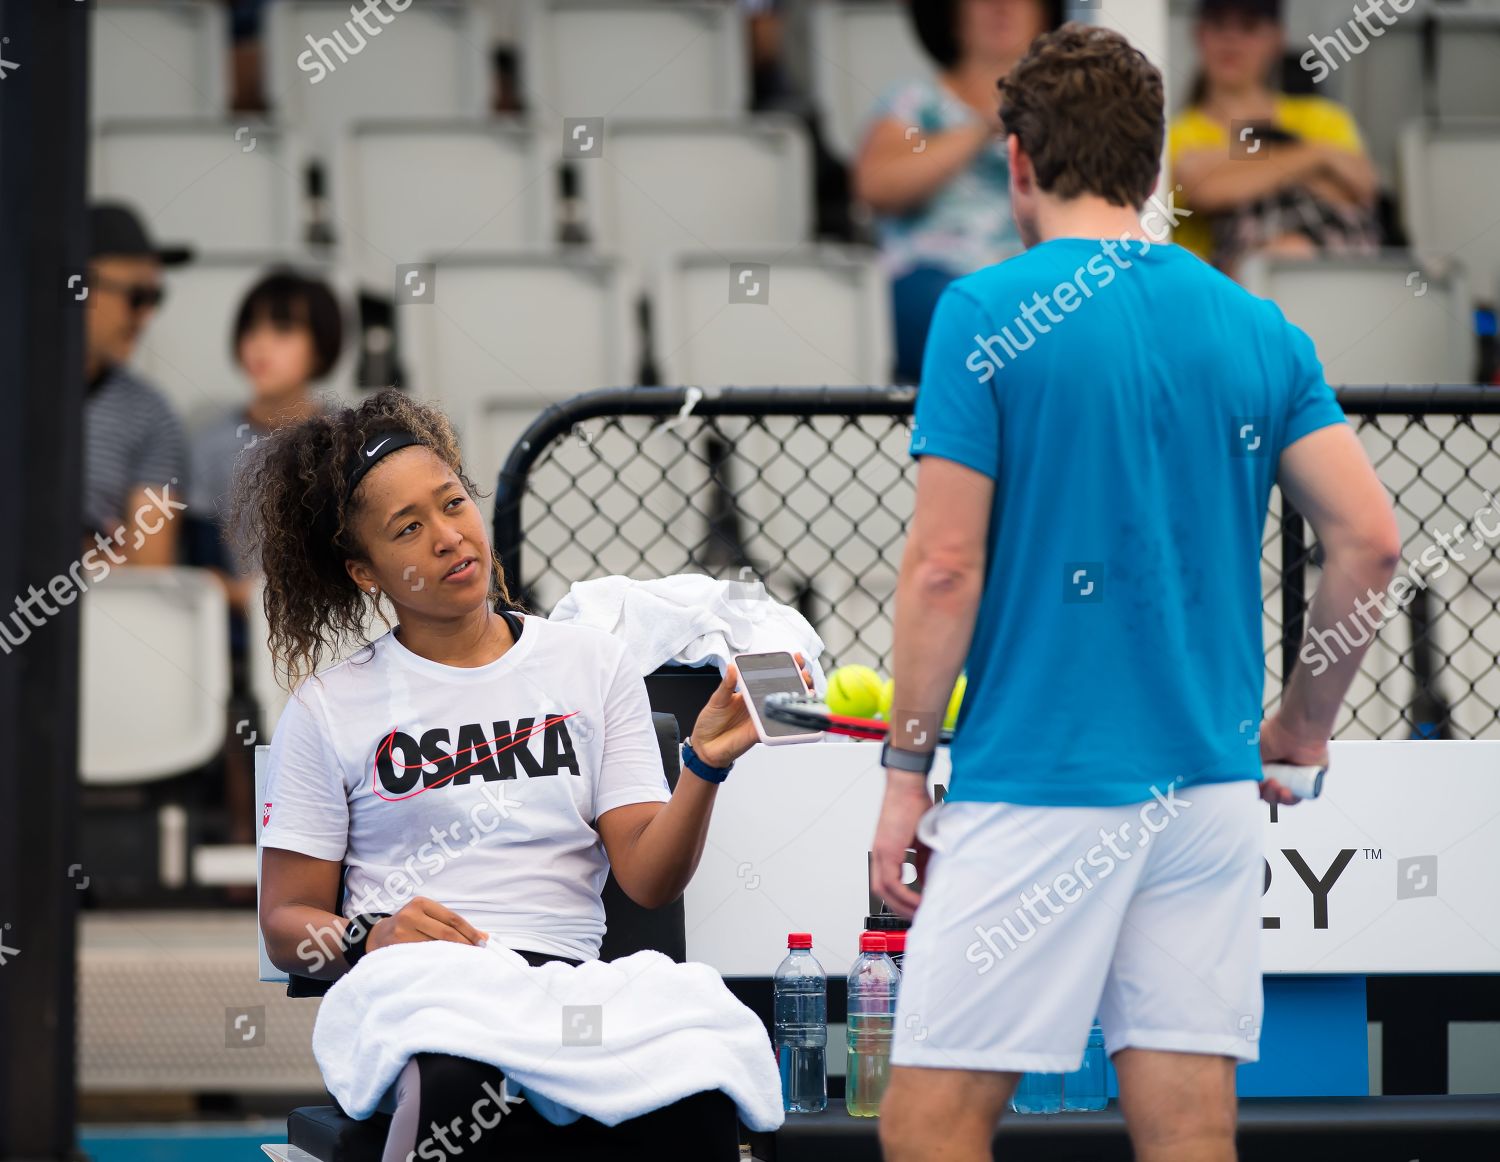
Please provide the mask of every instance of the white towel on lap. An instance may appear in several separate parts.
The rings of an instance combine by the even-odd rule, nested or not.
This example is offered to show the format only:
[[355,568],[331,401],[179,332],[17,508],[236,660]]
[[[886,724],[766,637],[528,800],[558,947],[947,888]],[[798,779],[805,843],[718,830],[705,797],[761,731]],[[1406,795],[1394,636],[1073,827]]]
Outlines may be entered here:
[[574,583],[549,616],[550,621],[581,623],[605,630],[620,638],[636,658],[642,674],[649,674],[668,661],[690,666],[714,664],[722,675],[735,652],[801,651],[819,696],[827,689],[819,658],[825,645],[800,611],[772,599],[760,581],[727,581],[696,574],[679,574],[666,577],[639,581],[618,574]]
[[733,996],[713,967],[700,963],[677,964],[660,952],[644,951],[610,962],[548,963],[534,968],[510,948],[433,941],[388,945],[365,956],[323,998],[313,1034],[313,1051],[330,1092],[349,1115],[362,1120],[374,1112],[411,1055],[421,1052],[444,1053],[489,1063],[507,1075],[507,1092],[527,1095],[546,1119],[560,1125],[582,1114],[612,1126],[704,1090],[723,1090],[736,1104],[743,1124],[759,1133],[775,1130],[783,1123],[780,1078],[774,1050],[759,1018]]

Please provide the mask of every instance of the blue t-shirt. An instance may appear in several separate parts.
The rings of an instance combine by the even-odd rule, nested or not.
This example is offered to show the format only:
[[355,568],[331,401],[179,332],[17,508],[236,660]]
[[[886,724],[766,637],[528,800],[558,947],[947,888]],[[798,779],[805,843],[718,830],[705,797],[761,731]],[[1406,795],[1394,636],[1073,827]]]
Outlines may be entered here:
[[1056,239],[954,282],[940,299],[929,334],[910,452],[955,460],[995,480],[984,590],[966,666],[968,685],[952,747],[950,799],[1045,805],[1110,805],[1150,800],[1153,788],[1259,778],[1258,732],[1263,690],[1261,539],[1280,454],[1292,441],[1344,419],[1308,337],[1281,314],[1179,246],[1138,241]]

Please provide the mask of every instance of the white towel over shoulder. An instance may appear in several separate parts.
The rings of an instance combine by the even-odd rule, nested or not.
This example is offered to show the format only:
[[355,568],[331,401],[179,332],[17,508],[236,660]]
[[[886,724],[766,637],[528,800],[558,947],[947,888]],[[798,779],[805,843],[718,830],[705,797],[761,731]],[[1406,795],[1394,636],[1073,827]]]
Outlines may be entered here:
[[796,609],[773,599],[760,581],[725,581],[697,574],[678,574],[644,581],[616,575],[575,582],[549,615],[551,622],[576,622],[603,629],[620,638],[637,660],[643,675],[670,661],[689,666],[715,665],[722,675],[735,652],[802,651],[817,694],[826,691],[826,680],[819,662],[825,644],[805,617]]
[[549,963],[534,968],[511,949],[434,941],[386,946],[366,955],[324,997],[313,1033],[313,1050],[329,1090],[349,1116],[363,1119],[373,1113],[409,1058],[417,1052],[445,1053],[493,1064],[507,1076],[507,1091],[527,1094],[547,1120],[560,1123],[571,1110],[612,1126],[703,1090],[722,1089],[736,1104],[743,1124],[759,1133],[776,1130],[783,1122],[780,1080],[774,1050],[759,1018],[730,992],[715,969],[703,963],[678,964],[660,952],[642,951],[611,962]]

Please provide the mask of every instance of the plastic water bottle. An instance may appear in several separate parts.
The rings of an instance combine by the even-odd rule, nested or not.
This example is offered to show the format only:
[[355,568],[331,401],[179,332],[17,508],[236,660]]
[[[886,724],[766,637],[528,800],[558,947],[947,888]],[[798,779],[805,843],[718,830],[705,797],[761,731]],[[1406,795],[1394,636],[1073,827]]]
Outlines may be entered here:
[[1107,1063],[1102,1026],[1096,1017],[1090,1031],[1081,1068],[1062,1076],[1063,1109],[1082,1111],[1096,1111],[1105,1109],[1107,1104]]
[[889,1078],[889,1060],[900,973],[885,951],[885,935],[877,932],[863,932],[860,938],[860,952],[850,969],[848,979],[846,1110],[853,1116],[876,1116]]
[[774,999],[774,1037],[780,1072],[784,1112],[809,1113],[823,1111],[827,1105],[826,1049],[827,1043],[827,994],[825,970],[811,952],[812,938],[809,933],[791,933],[788,937],[788,954],[776,970],[773,983]]
[[1019,1114],[1047,1114],[1060,1112],[1062,1105],[1062,1073],[1024,1073],[1019,1081],[1011,1100],[1011,1108]]

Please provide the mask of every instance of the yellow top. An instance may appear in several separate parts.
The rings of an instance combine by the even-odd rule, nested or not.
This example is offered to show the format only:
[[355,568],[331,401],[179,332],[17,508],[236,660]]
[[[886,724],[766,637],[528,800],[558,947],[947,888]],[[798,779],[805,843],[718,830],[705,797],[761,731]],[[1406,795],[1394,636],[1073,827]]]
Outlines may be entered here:
[[[1363,144],[1353,117],[1342,105],[1322,97],[1279,94],[1275,97],[1272,124],[1301,140],[1343,148],[1355,152],[1363,152]],[[1194,106],[1175,117],[1168,128],[1167,147],[1169,166],[1174,166],[1181,152],[1199,149],[1223,149],[1227,155],[1229,144],[1229,127],[1211,117],[1200,107]],[[1209,223],[1200,215],[1183,219],[1175,232],[1174,241],[1206,259],[1210,257],[1211,237]]]

